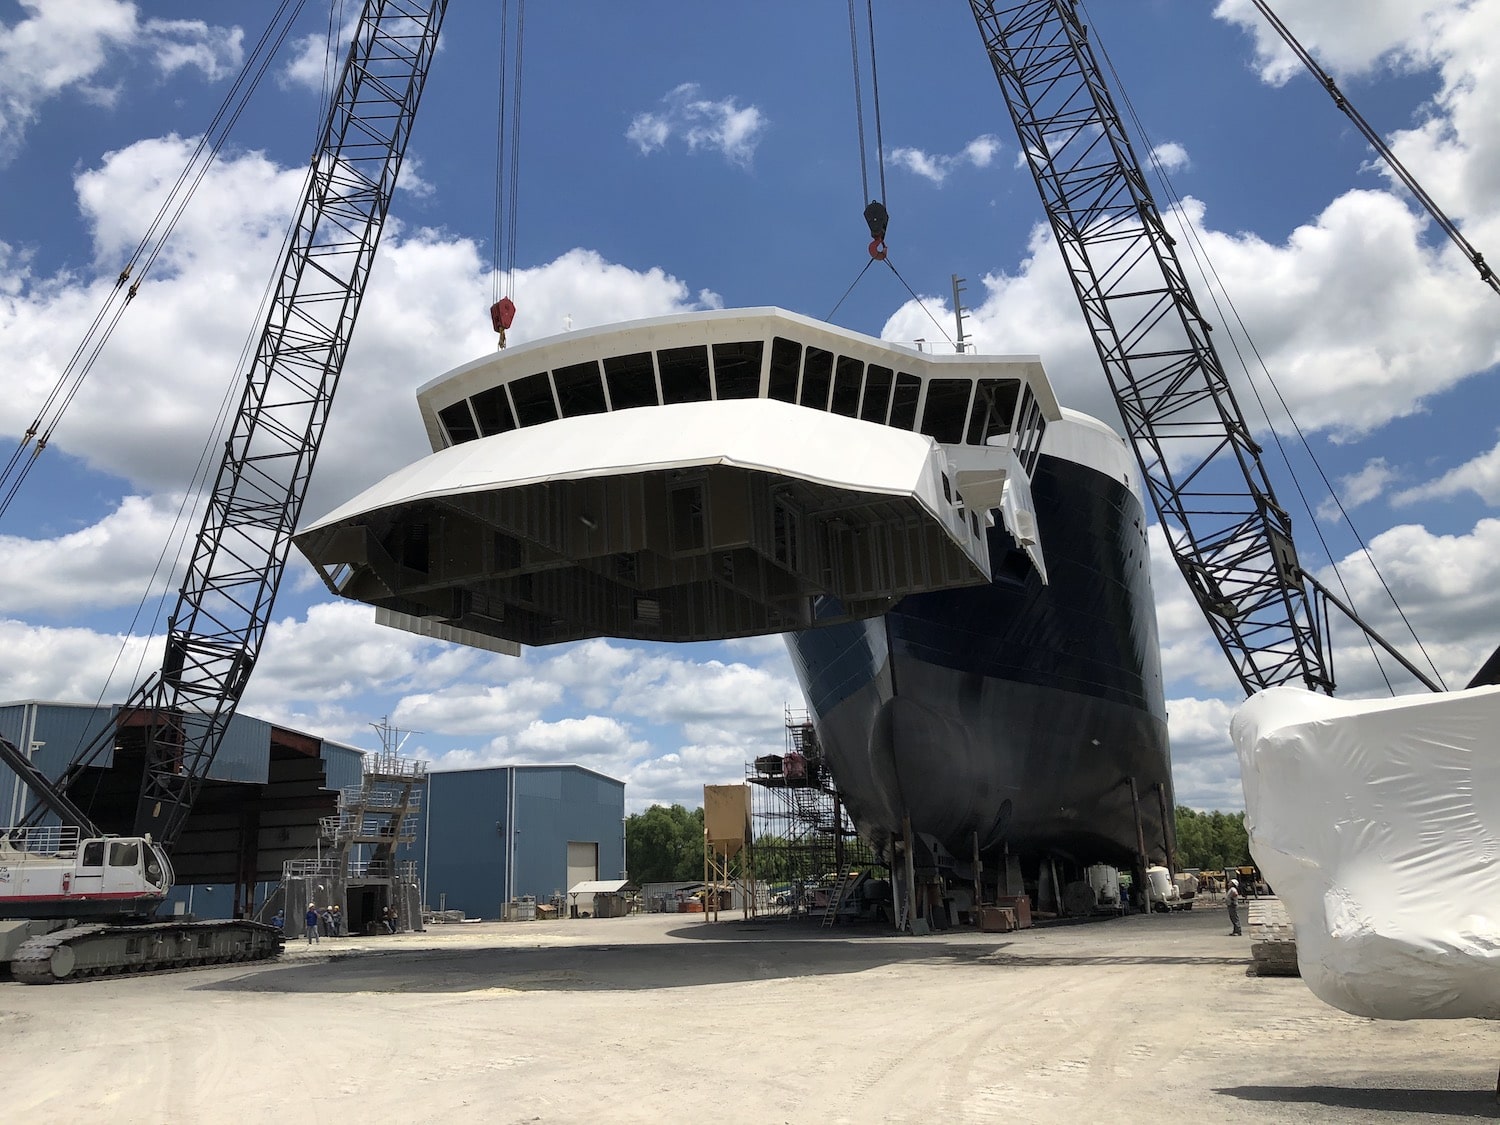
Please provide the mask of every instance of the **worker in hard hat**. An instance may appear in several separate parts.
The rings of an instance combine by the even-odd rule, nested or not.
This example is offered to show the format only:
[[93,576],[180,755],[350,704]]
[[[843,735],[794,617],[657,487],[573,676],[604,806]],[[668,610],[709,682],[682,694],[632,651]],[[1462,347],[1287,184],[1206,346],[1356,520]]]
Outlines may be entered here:
[[1230,936],[1242,936],[1241,926],[1238,907],[1240,895],[1238,880],[1230,880],[1227,890],[1227,908],[1232,930]]

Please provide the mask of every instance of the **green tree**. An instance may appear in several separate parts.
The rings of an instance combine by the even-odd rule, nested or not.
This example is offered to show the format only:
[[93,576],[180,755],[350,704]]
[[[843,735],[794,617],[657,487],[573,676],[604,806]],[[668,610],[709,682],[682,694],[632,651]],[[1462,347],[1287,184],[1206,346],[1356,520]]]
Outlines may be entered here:
[[755,840],[755,856],[756,876],[759,881],[776,884],[787,881],[790,877],[788,869],[787,841],[782,837],[769,833],[764,833]]
[[679,803],[670,806],[654,805],[644,812],[626,817],[627,864],[630,876],[636,883],[653,882],[689,881],[703,878],[703,808],[690,811]]
[[1252,863],[1243,812],[1225,813],[1221,811],[1203,812],[1178,805],[1176,812],[1177,859],[1180,866],[1216,870]]

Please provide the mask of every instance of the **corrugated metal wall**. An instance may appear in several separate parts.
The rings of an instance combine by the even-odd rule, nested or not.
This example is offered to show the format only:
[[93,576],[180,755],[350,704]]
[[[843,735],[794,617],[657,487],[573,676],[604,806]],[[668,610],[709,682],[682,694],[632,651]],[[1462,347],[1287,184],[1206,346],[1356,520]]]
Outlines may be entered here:
[[[0,708],[0,729],[19,749],[26,750],[26,740],[33,744],[32,762],[52,779],[60,775],[79,749],[109,722],[115,707],[48,703],[19,703]],[[0,767],[4,777],[0,784],[3,803],[0,807],[0,818],[9,824],[19,820],[30,802],[30,793],[8,769]],[[107,751],[100,763],[107,765],[113,757]]]
[[364,751],[344,744],[322,741],[320,754],[324,764],[327,788],[336,791],[362,784],[362,766]]
[[269,775],[269,755],[271,724],[237,712],[232,718],[208,774],[210,779],[255,784],[265,784]]
[[505,860],[505,837],[502,827],[507,819],[509,770],[487,769],[430,773],[415,851],[423,881],[424,897],[429,907],[462,910],[467,916],[496,919],[504,894]]
[[[566,891],[568,842],[590,842],[598,844],[600,878],[619,878],[623,864],[624,783],[572,766],[517,766],[430,774],[427,808],[416,847],[427,906],[462,910],[470,917],[496,918],[507,896],[506,844],[514,841],[511,897],[533,895],[539,902]],[[512,774],[516,780],[513,810],[509,792]]]

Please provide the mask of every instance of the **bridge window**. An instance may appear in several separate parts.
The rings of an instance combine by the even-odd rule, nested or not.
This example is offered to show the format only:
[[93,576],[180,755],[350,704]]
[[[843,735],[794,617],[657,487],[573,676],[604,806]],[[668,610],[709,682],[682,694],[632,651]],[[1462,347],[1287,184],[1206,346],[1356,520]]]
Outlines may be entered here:
[[1010,432],[1020,391],[1020,381],[1005,379],[979,379],[971,411],[966,441],[970,444],[983,445],[989,438]]
[[461,400],[439,411],[439,418],[447,434],[450,444],[454,445],[473,440],[479,436],[479,432],[475,425],[467,400]]
[[840,356],[835,366],[835,375],[830,409],[834,413],[853,418],[858,416],[861,384],[864,373],[864,364],[857,359]]
[[553,421],[558,417],[551,384],[547,374],[544,372],[517,380],[509,385],[519,424],[524,427]]
[[487,436],[512,431],[516,426],[515,420],[505,386],[501,385],[476,394],[470,400],[481,435]]
[[931,379],[927,385],[926,403],[922,418],[921,432],[944,444],[962,443],[973,383],[970,379]]
[[773,340],[770,364],[768,398],[794,404],[797,400],[797,391],[802,359],[802,346],[793,341],[778,337]]
[[897,373],[889,424],[893,427],[909,430],[914,428],[918,403],[921,391],[921,381],[918,377],[905,373]]
[[659,405],[652,352],[644,352],[604,359],[604,371],[613,410],[618,410]]
[[834,358],[833,353],[825,349],[809,346],[807,350],[804,366],[800,401],[802,405],[821,410],[827,410]]
[[606,412],[604,391],[597,361],[588,362],[556,369],[553,374],[563,418]]
[[764,344],[760,341],[713,344],[713,360],[717,399],[746,399],[758,397]]
[[700,345],[680,348],[661,349],[658,354],[663,403],[706,401],[712,399],[707,348]]
[[868,368],[863,397],[859,416],[862,420],[881,424],[885,423],[889,407],[893,378],[893,373],[890,368],[872,364]]
[[112,842],[109,851],[109,867],[138,867],[140,860],[140,842]]
[[1029,473],[1034,472],[1045,428],[1045,420],[1040,407],[1028,388],[1023,395],[1016,426],[1017,432],[1013,440],[1018,460]]

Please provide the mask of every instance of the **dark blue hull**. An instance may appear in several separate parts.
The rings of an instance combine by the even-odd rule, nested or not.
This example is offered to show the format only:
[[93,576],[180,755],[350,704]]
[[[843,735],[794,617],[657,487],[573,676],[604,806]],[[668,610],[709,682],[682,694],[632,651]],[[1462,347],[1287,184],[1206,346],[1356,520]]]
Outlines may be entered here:
[[966,858],[976,835],[982,851],[1128,865],[1137,851],[1129,778],[1135,779],[1147,852],[1158,859],[1164,852],[1158,785],[1172,809],[1170,757],[1143,510],[1134,495],[1119,481],[1070,461],[1042,456],[1031,485],[1050,582],[1045,586],[1003,527],[991,529],[992,584],[908,597],[881,618],[789,634],[787,642],[834,777],[860,832],[881,850],[901,834],[903,816],[910,815],[913,833]]

